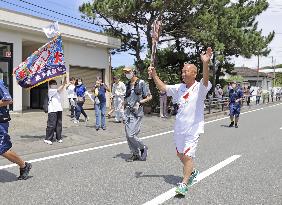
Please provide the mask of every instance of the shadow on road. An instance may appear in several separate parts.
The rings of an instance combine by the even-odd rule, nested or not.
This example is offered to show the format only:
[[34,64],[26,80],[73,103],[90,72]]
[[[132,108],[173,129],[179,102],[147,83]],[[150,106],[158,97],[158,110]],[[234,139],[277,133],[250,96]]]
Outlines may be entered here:
[[220,125],[221,127],[230,128],[229,125]]
[[146,175],[141,172],[136,172],[135,175],[136,178],[146,177],[153,178],[157,177],[158,179],[159,177],[163,178],[166,183],[174,185],[178,185],[176,184],[179,183],[182,179],[183,178],[179,176],[169,175]]
[[[20,136],[20,138],[25,139],[45,139],[46,135],[24,135]],[[69,136],[63,135],[62,134],[62,138],[66,138]],[[55,139],[55,135],[54,138],[52,139]]]
[[122,153],[118,154],[112,158],[120,158],[125,160],[129,158],[131,155],[132,154],[127,154]]
[[5,170],[0,170],[0,181],[1,183],[5,183],[9,182],[18,181],[18,180],[16,175]]

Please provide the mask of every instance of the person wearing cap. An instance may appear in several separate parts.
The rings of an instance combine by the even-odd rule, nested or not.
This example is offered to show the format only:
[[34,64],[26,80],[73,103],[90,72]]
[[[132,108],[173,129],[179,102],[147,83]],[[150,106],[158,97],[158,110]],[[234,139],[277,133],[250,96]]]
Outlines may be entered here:
[[[235,128],[238,128],[238,122],[240,113],[241,103],[243,97],[243,93],[241,89],[237,86],[236,82],[235,81],[231,83],[232,88],[229,91],[229,102],[230,118],[231,122],[229,126],[229,127],[233,127],[235,125]],[[234,122],[234,116],[235,118],[235,123]]]
[[141,122],[143,115],[144,117],[143,105],[147,102],[152,99],[152,97],[148,86],[144,80],[139,79],[136,75],[136,71],[132,68],[128,68],[128,67],[123,69],[124,74],[129,81],[126,85],[125,104],[125,128],[126,136],[129,147],[132,154],[126,161],[131,162],[138,160],[145,161],[147,157],[148,152],[148,148],[138,137],[140,130]]
[[113,78],[114,82],[112,88],[112,92],[114,108],[115,112],[115,122],[120,123],[123,121],[124,122],[125,122],[124,109],[124,99],[126,91],[126,87],[124,83],[120,81],[119,77],[117,76],[116,76]]
[[200,134],[204,132],[204,103],[207,94],[212,86],[209,80],[209,64],[212,54],[212,49],[208,48],[205,54],[200,55],[203,63],[203,79],[199,82],[196,81],[197,71],[197,67],[193,64],[184,64],[182,71],[182,79],[184,83],[173,85],[167,85],[160,80],[154,67],[149,67],[148,73],[152,78],[160,91],[166,91],[168,96],[171,96],[176,99],[179,106],[174,128],[174,140],[176,147],[177,154],[183,165],[183,180],[176,188],[176,193],[182,195],[187,194],[188,188],[193,182],[199,172],[198,170],[194,169],[194,159]]

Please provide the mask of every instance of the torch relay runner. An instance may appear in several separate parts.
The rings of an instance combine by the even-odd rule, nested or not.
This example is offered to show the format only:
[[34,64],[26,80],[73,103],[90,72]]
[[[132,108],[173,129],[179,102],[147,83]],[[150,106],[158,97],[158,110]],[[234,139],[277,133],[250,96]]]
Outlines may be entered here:
[[200,134],[204,133],[204,101],[208,92],[212,86],[209,80],[209,64],[212,54],[212,50],[209,46],[205,52],[201,54],[201,58],[203,65],[203,78],[198,82],[196,81],[197,67],[193,64],[184,64],[182,71],[182,77],[183,83],[172,85],[167,85],[158,77],[155,67],[148,67],[148,73],[153,79],[156,85],[161,92],[166,92],[168,96],[172,96],[177,102],[179,109],[176,118],[174,129],[174,142],[176,146],[177,155],[183,164],[183,180],[176,186],[176,193],[182,195],[187,194],[188,188],[193,182],[199,173],[199,171],[194,168],[194,159]]

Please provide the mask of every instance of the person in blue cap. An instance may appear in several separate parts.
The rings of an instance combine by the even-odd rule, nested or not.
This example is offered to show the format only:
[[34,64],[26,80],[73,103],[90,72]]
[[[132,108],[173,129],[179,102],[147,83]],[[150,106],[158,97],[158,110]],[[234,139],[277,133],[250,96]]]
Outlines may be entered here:
[[[238,128],[239,115],[240,115],[241,102],[243,97],[243,93],[239,86],[237,86],[236,82],[232,82],[231,84],[231,88],[229,91],[229,102],[230,118],[231,122],[229,126],[229,127],[233,127],[235,125],[235,128]],[[235,123],[234,122],[234,116],[235,118]]]
[[8,90],[5,86],[3,81],[1,79],[0,82],[0,155],[12,162],[17,164],[20,168],[20,175],[17,180],[25,180],[28,178],[29,172],[32,166],[31,163],[26,162],[21,159],[15,152],[11,150],[12,146],[12,145],[9,134],[8,135],[9,121],[11,120],[9,112],[8,106],[13,103],[12,98]]

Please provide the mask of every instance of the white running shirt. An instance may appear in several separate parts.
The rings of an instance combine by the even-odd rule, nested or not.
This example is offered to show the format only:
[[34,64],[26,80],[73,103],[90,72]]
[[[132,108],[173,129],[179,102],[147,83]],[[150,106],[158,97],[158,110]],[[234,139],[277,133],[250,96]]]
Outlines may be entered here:
[[[199,82],[195,81],[195,83],[189,88],[186,87],[186,84],[166,85],[166,91],[168,96],[172,96],[176,101],[179,106],[178,112],[176,116],[174,131],[174,136],[177,137],[177,135],[184,135],[191,138],[195,137],[204,132],[204,101],[208,92],[212,86],[209,80],[208,87],[205,87],[203,83],[203,79]],[[187,140],[193,140],[192,138]]]

